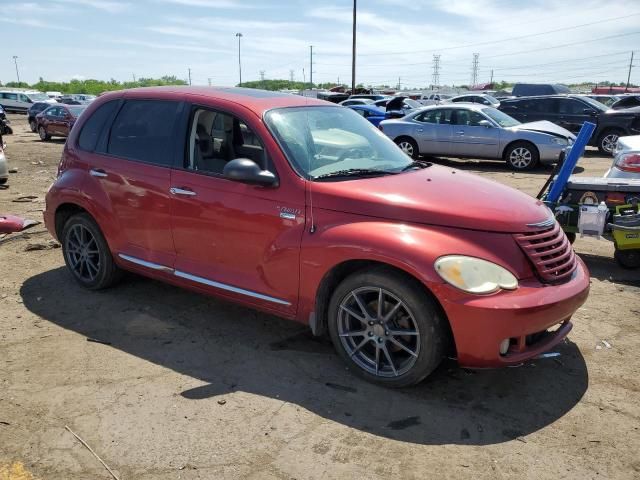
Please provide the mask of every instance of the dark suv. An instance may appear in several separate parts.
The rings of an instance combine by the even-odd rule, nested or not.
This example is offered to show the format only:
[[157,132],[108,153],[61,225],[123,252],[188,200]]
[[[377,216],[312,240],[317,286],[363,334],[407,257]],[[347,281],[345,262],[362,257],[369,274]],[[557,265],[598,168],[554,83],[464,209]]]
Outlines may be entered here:
[[620,110],[616,111],[608,109],[602,104],[587,97],[574,95],[557,95],[553,96],[539,96],[523,97],[503,100],[498,108],[502,111],[522,122],[532,122],[542,120],[548,120],[574,133],[578,132],[585,121],[596,123],[596,128],[589,145],[597,146],[602,153],[613,154],[617,140],[619,136],[634,135],[640,134],[640,112],[632,110]]

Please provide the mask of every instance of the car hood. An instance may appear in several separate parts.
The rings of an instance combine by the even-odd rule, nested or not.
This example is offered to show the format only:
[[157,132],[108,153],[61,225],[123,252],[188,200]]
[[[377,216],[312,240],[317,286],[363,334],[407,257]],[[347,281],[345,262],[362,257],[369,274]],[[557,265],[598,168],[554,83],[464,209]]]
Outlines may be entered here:
[[415,170],[395,175],[330,182],[315,182],[312,187],[314,207],[398,221],[495,232],[506,232],[513,233],[527,231],[527,225],[547,221],[552,214],[543,203],[517,190],[473,174],[436,165],[420,170]]
[[394,97],[387,103],[386,108],[387,111],[396,110],[402,110],[404,100],[408,97],[401,96],[397,96],[395,97]]
[[512,130],[523,130],[539,132],[561,137],[564,138],[571,138],[575,140],[576,136],[566,129],[555,124],[549,121],[544,120],[533,122],[525,123],[509,128]]

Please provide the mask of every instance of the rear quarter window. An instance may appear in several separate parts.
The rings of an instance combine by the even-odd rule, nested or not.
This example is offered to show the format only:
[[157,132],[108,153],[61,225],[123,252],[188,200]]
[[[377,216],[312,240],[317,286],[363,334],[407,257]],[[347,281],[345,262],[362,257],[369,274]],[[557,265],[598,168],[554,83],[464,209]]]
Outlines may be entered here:
[[111,116],[115,110],[119,102],[118,100],[114,100],[105,103],[96,109],[83,125],[78,140],[78,145],[80,149],[88,151],[94,151],[102,132],[106,122]]
[[170,101],[142,100],[127,100],[113,122],[107,147],[107,153],[120,157],[168,167],[172,162],[174,131],[174,126],[178,113],[179,103]]

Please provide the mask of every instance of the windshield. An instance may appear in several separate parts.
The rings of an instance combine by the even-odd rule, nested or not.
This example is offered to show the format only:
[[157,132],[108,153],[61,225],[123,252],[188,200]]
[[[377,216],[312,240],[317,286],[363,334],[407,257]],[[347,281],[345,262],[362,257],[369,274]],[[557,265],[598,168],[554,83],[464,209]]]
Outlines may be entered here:
[[388,138],[365,119],[352,110],[336,107],[311,107],[280,108],[268,112],[265,117],[265,121],[278,140],[293,167],[306,178],[312,179],[338,172],[350,170],[367,170],[376,171],[382,174],[399,172],[412,163],[411,159],[405,154]]
[[29,93],[28,96],[33,102],[41,101],[45,101],[49,100],[49,98],[46,94],[42,93]]
[[419,108],[423,107],[423,105],[413,99],[407,98],[404,100],[404,104],[409,107],[413,109]]
[[608,107],[599,102],[588,97],[583,97],[582,99],[586,102],[593,108],[598,110],[599,111],[603,112],[608,110]]
[[501,111],[494,108],[485,108],[481,110],[483,113],[501,126],[501,127],[506,128],[515,126],[520,125],[520,122]]
[[88,106],[82,105],[71,105],[67,107],[67,108],[73,116],[78,117],[87,107]]

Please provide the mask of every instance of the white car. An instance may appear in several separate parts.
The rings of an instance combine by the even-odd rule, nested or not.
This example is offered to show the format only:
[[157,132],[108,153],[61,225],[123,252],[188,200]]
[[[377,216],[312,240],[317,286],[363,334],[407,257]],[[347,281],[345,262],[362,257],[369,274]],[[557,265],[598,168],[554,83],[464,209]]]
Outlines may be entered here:
[[36,102],[56,103],[55,99],[49,98],[46,94],[36,91],[0,90],[0,105],[2,105],[7,112],[26,113],[32,104]]
[[640,135],[633,136],[619,137],[614,152],[614,157],[613,162],[609,170],[605,173],[604,177],[611,178],[640,179]]
[[437,105],[441,103],[445,102],[451,99],[452,95],[445,94],[439,93],[435,93],[427,95],[423,95],[422,98],[416,100],[423,105]]
[[[0,139],[0,185],[7,183],[9,177],[8,172],[8,167],[6,157],[4,153],[4,144]],[[1,135],[0,138],[1,139]]]

